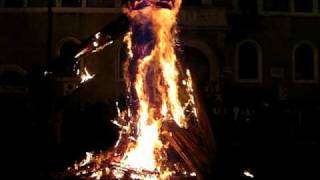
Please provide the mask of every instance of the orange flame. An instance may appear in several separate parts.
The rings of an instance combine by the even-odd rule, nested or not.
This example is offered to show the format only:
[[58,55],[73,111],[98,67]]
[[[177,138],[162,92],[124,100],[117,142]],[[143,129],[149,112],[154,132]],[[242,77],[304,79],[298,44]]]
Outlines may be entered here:
[[[138,119],[138,130],[136,143],[133,147],[129,147],[121,162],[122,163],[132,168],[139,169],[145,169],[150,171],[161,170],[161,152],[163,148],[163,145],[160,139],[160,131],[162,122],[167,121],[169,119],[173,120],[181,127],[187,127],[187,122],[184,113],[184,109],[182,106],[178,96],[179,89],[178,84],[178,77],[179,73],[176,66],[177,60],[174,48],[175,44],[175,33],[172,31],[176,24],[177,15],[182,1],[178,0],[173,9],[162,9],[150,6],[141,10],[127,11],[130,13],[127,15],[135,21],[143,21],[143,18],[148,18],[148,21],[152,23],[152,30],[155,36],[155,46],[149,55],[139,60],[138,69],[136,80],[134,83],[134,87],[138,97],[139,102]],[[149,104],[150,96],[146,90],[148,85],[147,78],[148,74],[147,73],[151,68],[155,71],[160,70],[160,74],[156,81],[158,83],[153,85],[160,93],[161,103],[162,103],[160,107],[153,107]],[[129,56],[132,57],[132,39],[131,41],[132,31],[125,36],[125,41],[129,50]],[[162,117],[157,114],[157,109],[160,109]],[[127,79],[127,84],[129,87],[132,82]]]
[[[162,134],[167,133],[163,128],[163,124],[167,122],[172,122],[181,128],[188,128],[188,119],[191,113],[196,118],[197,118],[190,71],[187,69],[185,79],[180,82],[181,78],[177,66],[177,57],[175,53],[176,33],[175,28],[178,14],[181,4],[181,0],[175,0],[172,9],[161,8],[152,5],[138,10],[127,10],[126,12],[129,18],[134,22],[143,24],[149,22],[154,40],[154,45],[149,54],[138,60],[134,60],[133,41],[133,32],[131,31],[125,36],[124,41],[127,45],[128,51],[128,60],[125,65],[125,76],[128,92],[134,91],[136,94],[138,108],[132,111],[129,106],[127,111],[121,112],[116,102],[118,117],[113,123],[121,128],[119,138],[112,156],[112,158],[108,157],[94,156],[90,153],[87,153],[87,158],[78,165],[75,166],[76,171],[79,167],[95,162],[98,166],[89,167],[90,172],[85,172],[93,178],[100,179],[104,174],[111,175],[115,178],[124,178],[128,170],[131,179],[167,179],[177,172],[167,165],[168,160],[166,150],[170,145],[169,141],[163,142]],[[129,72],[129,65],[134,61],[136,61],[137,67],[135,74],[135,78],[131,78]],[[113,167],[102,167],[101,159],[107,159],[110,158],[109,164]],[[187,98],[185,103],[179,95],[181,92],[181,83]],[[185,170],[181,173],[190,177],[196,176],[195,172],[190,173]],[[156,3],[156,0],[150,0],[151,3]],[[150,73],[153,74],[150,78]]]
[[94,78],[95,77],[94,73],[93,75],[90,74],[86,67],[85,67],[83,72],[82,72],[80,76],[81,80],[81,83],[83,83]]

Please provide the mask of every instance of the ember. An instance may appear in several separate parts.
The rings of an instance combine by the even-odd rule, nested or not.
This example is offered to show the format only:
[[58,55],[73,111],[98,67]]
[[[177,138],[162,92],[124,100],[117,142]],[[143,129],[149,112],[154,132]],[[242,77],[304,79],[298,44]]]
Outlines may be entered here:
[[[127,45],[129,58],[125,67],[125,75],[128,94],[127,101],[128,109],[121,112],[118,107],[118,118],[112,122],[120,127],[119,138],[112,152],[97,154],[87,153],[87,158],[68,169],[70,173],[87,179],[114,178],[153,179],[167,179],[171,177],[201,178],[198,169],[199,163],[203,165],[201,158],[186,152],[191,151],[201,156],[203,150],[193,141],[188,139],[191,133],[198,128],[199,124],[190,70],[179,72],[177,57],[175,53],[176,37],[176,21],[182,0],[171,1],[141,0],[131,2],[125,11],[131,22],[131,27],[124,39]],[[184,143],[188,143],[188,149],[184,150]],[[193,162],[194,158],[198,158],[198,164]]]
[[89,80],[94,78],[95,75],[91,75],[85,66],[83,73],[82,71],[81,75],[80,73],[81,83],[83,83]]

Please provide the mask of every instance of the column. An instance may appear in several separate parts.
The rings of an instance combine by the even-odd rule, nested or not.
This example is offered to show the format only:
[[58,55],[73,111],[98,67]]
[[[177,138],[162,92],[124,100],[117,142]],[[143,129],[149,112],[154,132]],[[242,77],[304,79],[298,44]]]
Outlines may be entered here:
[[313,0],[313,13],[317,14],[318,12],[318,4],[319,6],[318,2],[319,4],[318,0]]
[[28,0],[24,0],[23,3],[23,8],[27,8],[28,4]]
[[238,0],[232,0],[233,5],[233,9],[235,12],[239,11],[238,2]]
[[56,7],[60,8],[62,5],[62,0],[56,0]]
[[295,11],[295,6],[294,8],[295,4],[294,6],[294,0],[289,0],[289,5],[290,11],[289,9],[290,13],[294,13]]
[[257,6],[258,14],[262,14],[264,11],[264,5],[263,7],[264,3],[263,1],[265,0],[257,0]]
[[82,2],[81,7],[84,8],[87,6],[87,0],[82,0]]
[[0,8],[6,7],[5,6],[5,0],[0,0]]

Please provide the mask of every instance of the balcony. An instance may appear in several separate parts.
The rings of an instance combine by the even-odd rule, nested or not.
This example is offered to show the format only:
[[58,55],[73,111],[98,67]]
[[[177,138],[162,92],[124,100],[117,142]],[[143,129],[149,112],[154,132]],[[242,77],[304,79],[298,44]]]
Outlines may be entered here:
[[185,7],[187,8],[183,8],[180,14],[180,23],[179,21],[180,26],[185,27],[190,27],[200,29],[214,28],[218,28],[225,29],[228,25],[226,17],[226,12],[225,8],[217,7]]

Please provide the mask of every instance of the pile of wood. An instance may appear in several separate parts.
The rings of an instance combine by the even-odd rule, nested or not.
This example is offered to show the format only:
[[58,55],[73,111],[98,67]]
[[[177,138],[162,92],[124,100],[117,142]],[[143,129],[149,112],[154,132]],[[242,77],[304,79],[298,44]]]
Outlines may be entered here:
[[[198,102],[197,107],[198,116],[195,124],[194,123],[186,129],[178,127],[175,122],[166,122],[163,127],[167,133],[163,134],[165,139],[169,142],[171,146],[180,156],[191,171],[196,172],[198,179],[208,178],[212,175],[214,167],[215,155],[216,150],[215,147],[215,142],[212,130],[210,124],[209,119],[206,114],[206,113]],[[190,121],[195,120],[194,118]]]

